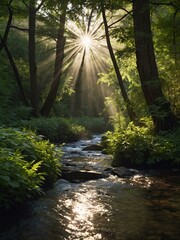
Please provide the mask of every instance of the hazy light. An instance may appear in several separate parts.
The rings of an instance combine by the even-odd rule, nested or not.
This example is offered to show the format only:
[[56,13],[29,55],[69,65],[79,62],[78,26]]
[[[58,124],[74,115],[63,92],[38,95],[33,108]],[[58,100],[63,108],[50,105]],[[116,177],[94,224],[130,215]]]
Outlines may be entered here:
[[[99,78],[98,74],[107,70],[107,60],[109,57],[109,53],[107,48],[106,39],[102,36],[104,36],[104,29],[101,27],[102,23],[102,18],[95,18],[92,23],[89,29],[84,29],[84,26],[78,25],[74,22],[69,21],[67,27],[71,38],[67,38],[65,56],[66,54],[65,60],[69,65],[68,73],[73,80],[72,87],[75,91],[71,98],[71,111],[73,112],[77,106],[77,100],[78,102],[79,109],[88,109],[87,111],[90,113],[94,113],[101,112],[103,103],[99,99],[105,100],[103,99],[111,93],[110,88],[105,85],[106,84],[100,83],[97,87],[98,78]],[[79,90],[79,95],[75,93]],[[106,108],[109,110],[109,106]]]
[[81,43],[85,48],[89,48],[91,46],[92,42],[92,40],[90,36],[88,35],[86,35],[81,38]]

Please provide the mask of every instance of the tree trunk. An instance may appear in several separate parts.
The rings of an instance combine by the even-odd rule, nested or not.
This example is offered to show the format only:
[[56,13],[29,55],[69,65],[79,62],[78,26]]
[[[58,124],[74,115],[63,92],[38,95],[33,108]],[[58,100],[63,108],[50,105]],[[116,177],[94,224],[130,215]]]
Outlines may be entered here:
[[28,101],[27,101],[26,97],[22,84],[21,79],[19,75],[19,73],[14,60],[12,55],[7,45],[7,40],[10,29],[11,23],[12,21],[13,11],[11,7],[12,0],[11,0],[8,6],[9,16],[5,31],[3,36],[0,35],[0,51],[4,48],[5,51],[7,55],[13,71],[15,76],[15,78],[19,88],[20,96],[22,100],[25,105],[28,105]]
[[19,91],[21,99],[26,106],[28,106],[29,105],[24,91],[21,79],[17,68],[12,55],[6,43],[4,43],[4,50],[5,50],[7,55],[12,68],[15,76],[15,78],[19,88]]
[[60,17],[60,26],[59,28],[57,41],[56,48],[56,52],[55,65],[53,79],[50,90],[44,104],[41,109],[41,115],[46,116],[48,116],[55,101],[60,83],[60,80],[62,76],[62,71],[64,55],[65,39],[64,35],[65,27],[66,10],[67,6],[67,2],[65,1],[66,2],[62,4],[62,14]]
[[75,94],[73,97],[72,106],[71,112],[72,116],[78,116],[82,115],[83,111],[83,104],[84,104],[82,100],[83,89],[82,84],[83,86],[83,76],[84,64],[86,52],[86,49],[84,49],[83,52],[83,54],[81,62],[78,73],[74,88]]
[[5,44],[6,44],[8,36],[9,33],[12,20],[13,12],[11,7],[10,5],[8,6],[9,16],[6,27],[4,34],[1,38],[0,41],[1,39],[0,44],[0,51],[3,49],[4,45]]
[[30,0],[28,10],[29,8],[29,44],[28,48],[29,54],[29,64],[30,82],[30,98],[32,110],[32,114],[35,116],[37,116],[38,110],[38,94],[37,79],[37,75],[36,56],[36,46],[35,39],[36,21],[36,10],[35,5],[36,1],[34,0]]
[[[86,47],[83,47],[82,49],[83,53],[82,54],[82,58],[81,62],[77,76],[77,79],[75,83],[74,89],[75,93],[73,97],[72,96],[71,111],[72,116],[81,116],[79,115],[83,114],[83,106],[87,105],[85,101],[82,101],[83,89],[83,78],[84,66],[86,54]],[[93,13],[94,10],[92,8],[90,15],[88,19],[88,25],[86,31],[87,36],[88,34],[89,33],[92,19]]]
[[107,21],[106,18],[104,6],[102,6],[101,11],[102,11],[103,21],[105,29],[106,40],[108,48],[110,55],[114,68],[117,78],[121,92],[123,98],[125,103],[128,115],[131,121],[133,121],[135,124],[137,121],[137,117],[132,107],[132,105],[128,96],[126,90],[124,86],[122,77],[116,60],[111,43],[109,34]]
[[153,42],[152,37],[150,17],[150,7],[149,0],[133,0],[133,15],[135,38],[136,56],[137,62],[137,66],[140,78],[142,88],[145,98],[147,104],[149,109],[149,112],[153,120],[156,132],[167,130],[169,130],[173,128],[175,124],[175,120],[170,108],[170,104],[165,98],[162,92],[155,56]]

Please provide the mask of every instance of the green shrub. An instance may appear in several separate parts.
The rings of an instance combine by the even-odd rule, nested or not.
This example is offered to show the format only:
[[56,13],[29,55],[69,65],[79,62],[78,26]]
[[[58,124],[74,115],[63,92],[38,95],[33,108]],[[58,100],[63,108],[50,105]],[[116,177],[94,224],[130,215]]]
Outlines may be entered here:
[[62,118],[58,117],[44,118],[40,117],[42,118],[36,118],[32,119],[29,121],[23,121],[22,124],[23,126],[31,129],[36,131],[38,134],[42,135],[49,140],[53,142],[60,142],[58,143],[67,142],[71,142],[79,140],[81,137],[87,135],[87,132],[83,126],[81,126],[69,119]]
[[0,194],[0,205],[7,207],[12,205],[16,202],[21,202],[25,199],[31,197],[36,193],[41,193],[41,187],[45,185],[50,184],[57,179],[57,177],[60,173],[60,163],[61,149],[55,147],[55,145],[49,143],[49,141],[43,140],[41,136],[36,135],[34,132],[27,130],[22,131],[18,129],[12,128],[0,128],[0,187],[2,190]]
[[73,118],[73,120],[71,120],[78,124],[84,127],[91,133],[105,133],[103,132],[107,131],[107,124],[103,118],[97,117],[81,117],[77,118]]
[[[56,142],[60,143],[77,141],[82,138],[90,137],[94,133],[104,133],[107,129],[107,125],[103,118],[89,117],[67,118],[57,117],[43,118],[45,117],[33,118],[30,119],[30,108],[20,106],[15,108],[14,110],[9,113],[2,112],[2,116],[8,115],[8,119],[4,118],[0,118],[1,125],[14,127],[21,128],[25,128],[30,129],[40,135],[52,142]],[[1,108],[0,111],[1,113]]]
[[138,167],[142,168],[146,168],[163,167],[171,165],[179,165],[180,161],[178,157],[180,152],[179,145],[180,141],[180,137],[177,137],[177,133],[166,134],[157,136],[152,134],[149,128],[145,127],[140,127],[134,126],[131,122],[126,130],[120,132],[116,131],[113,133],[108,132],[103,143],[109,153],[113,155],[113,166]]
[[17,151],[15,152],[10,149],[0,148],[0,187],[1,191],[0,196],[0,207],[9,207],[15,203],[24,201],[24,200],[33,196],[38,193],[41,193],[41,186],[44,179],[43,173],[37,171],[40,167],[42,162],[35,163],[34,161],[28,162],[24,160],[22,154]]

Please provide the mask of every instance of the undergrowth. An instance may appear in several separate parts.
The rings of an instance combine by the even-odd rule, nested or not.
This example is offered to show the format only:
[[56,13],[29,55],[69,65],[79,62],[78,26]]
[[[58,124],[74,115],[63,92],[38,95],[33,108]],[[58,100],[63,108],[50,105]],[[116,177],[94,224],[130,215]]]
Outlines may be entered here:
[[117,129],[113,132],[108,132],[106,133],[102,144],[108,153],[113,155],[113,160],[112,165],[115,166],[136,167],[139,168],[157,168],[176,167],[180,166],[180,129],[177,129],[172,132],[163,132],[158,135],[153,135],[151,128],[146,126],[142,127],[134,126],[131,122],[125,130],[119,130]]
[[57,142],[62,143],[78,141],[80,139],[89,137],[94,133],[100,133],[105,132],[106,128],[106,124],[102,118],[91,118],[87,117],[73,118],[67,118],[57,117],[45,118],[42,117],[38,118],[34,118],[30,120],[22,121],[22,126],[37,132],[39,134],[43,136],[52,142]]
[[37,135],[33,132],[29,130],[21,130],[13,128],[0,128],[0,195],[0,207],[5,207],[7,208],[12,206],[16,203],[20,203],[27,199],[31,198],[36,195],[42,193],[42,187],[50,184],[57,179],[57,177],[60,173],[60,159],[62,154],[61,149],[57,149],[54,144],[48,143],[50,142],[46,140],[42,140],[42,137]]
[[36,133],[41,135],[52,142],[57,142],[61,143],[66,142],[71,142],[76,141],[83,137],[87,136],[87,132],[85,128],[85,127],[82,126],[73,122],[72,120],[59,117],[55,117],[47,118],[39,117],[41,118],[34,118],[28,121],[22,121],[22,125],[27,128],[37,132]]

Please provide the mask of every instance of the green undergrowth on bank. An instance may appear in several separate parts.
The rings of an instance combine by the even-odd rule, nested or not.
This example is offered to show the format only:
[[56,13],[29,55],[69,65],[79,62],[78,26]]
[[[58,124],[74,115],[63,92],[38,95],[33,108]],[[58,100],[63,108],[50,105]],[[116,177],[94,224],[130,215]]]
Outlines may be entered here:
[[131,122],[125,130],[121,130],[117,129],[113,132],[108,132],[104,135],[102,143],[103,146],[106,150],[106,152],[113,155],[113,159],[112,166],[121,166],[139,168],[159,168],[180,167],[180,127],[171,132],[163,132],[157,135],[153,134],[152,128],[149,126],[140,127],[133,125]]
[[104,120],[101,118],[91,118],[87,117],[73,118],[69,118],[55,117],[45,118],[41,117],[39,118],[34,118],[30,120],[22,121],[22,126],[37,132],[39,134],[43,136],[52,142],[60,142],[58,143],[71,142],[77,141],[80,139],[89,137],[94,133],[100,133],[105,132],[106,126]]
[[82,126],[72,122],[70,119],[68,119],[57,117],[45,118],[41,117],[39,118],[34,118],[28,121],[27,120],[22,122],[23,127],[25,127],[34,131],[36,131],[36,133],[41,135],[52,142],[59,142],[59,143],[75,141],[79,140],[82,136],[86,136],[88,134],[87,133],[86,129]]
[[15,128],[0,128],[0,196],[0,208],[7,208],[11,207],[15,204],[20,203],[37,195],[43,193],[44,186],[48,186],[52,184],[57,178],[60,173],[60,161],[62,153],[60,148],[58,148],[47,140],[43,140],[42,137],[29,130],[22,130]]
[[90,118],[86,117],[80,118],[66,118],[56,117],[46,118],[40,117],[38,118],[33,118],[29,120],[24,120],[20,119],[16,121],[12,121],[0,128],[0,205],[0,209],[5,208],[9,208],[17,204],[21,203],[38,195],[43,193],[45,188],[53,183],[57,179],[60,174],[60,164],[62,153],[61,148],[56,147],[54,143],[63,143],[76,141],[80,139],[89,137],[94,133],[99,133],[105,131],[106,126],[102,118]]

